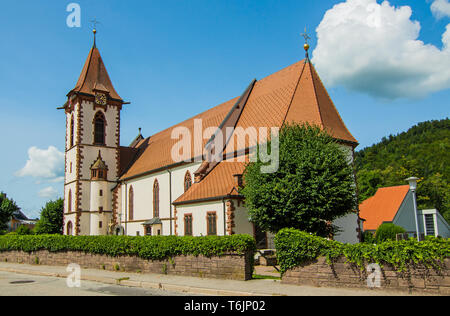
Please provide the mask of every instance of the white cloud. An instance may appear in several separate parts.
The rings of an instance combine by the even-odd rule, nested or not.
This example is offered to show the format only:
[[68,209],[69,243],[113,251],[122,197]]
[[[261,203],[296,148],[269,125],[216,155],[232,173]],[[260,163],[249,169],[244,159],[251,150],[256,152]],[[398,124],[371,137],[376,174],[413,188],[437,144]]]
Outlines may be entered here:
[[445,17],[450,17],[450,4],[449,0],[436,0],[432,3],[431,8],[431,10],[434,16],[439,19]]
[[38,192],[38,195],[43,198],[49,198],[56,197],[58,193],[58,192],[55,188],[51,187],[48,187],[43,189]]
[[446,32],[442,36],[443,48],[439,49],[435,45],[425,44],[418,39],[421,27],[419,22],[411,20],[412,11],[409,6],[397,7],[392,6],[386,1],[380,4],[375,0],[349,0],[336,5],[326,13],[316,31],[318,40],[317,46],[313,53],[313,61],[326,84],[330,86],[343,86],[351,90],[366,93],[378,98],[390,99],[423,97],[431,93],[450,88],[450,24],[446,27]]
[[44,179],[48,180],[52,182],[59,182],[64,175],[64,154],[54,147],[50,146],[47,150],[40,149],[36,147],[32,147],[28,150],[28,154],[29,158],[24,167],[20,170],[16,172],[16,176],[21,177],[26,177],[28,176],[40,179]]

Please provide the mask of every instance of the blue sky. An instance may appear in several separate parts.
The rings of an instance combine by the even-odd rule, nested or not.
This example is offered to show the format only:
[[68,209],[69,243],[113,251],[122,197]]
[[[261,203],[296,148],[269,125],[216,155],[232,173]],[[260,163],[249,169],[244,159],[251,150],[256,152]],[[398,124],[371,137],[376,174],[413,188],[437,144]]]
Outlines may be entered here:
[[[450,84],[450,54],[443,41],[443,34],[447,34],[450,47],[450,33],[446,28],[450,23],[450,8],[447,0],[390,1],[381,6],[382,1],[368,0],[191,0],[131,1],[115,0],[65,1],[30,1],[2,1],[0,13],[0,36],[2,43],[0,54],[0,131],[2,148],[0,158],[0,189],[14,199],[27,215],[36,218],[45,202],[63,194],[63,160],[59,154],[64,152],[65,127],[64,112],[55,110],[66,101],[65,96],[75,85],[92,43],[91,20],[95,18],[100,21],[97,43],[116,90],[129,104],[122,111],[121,144],[126,145],[137,135],[139,126],[143,128],[143,135],[148,136],[241,94],[253,78],[261,79],[303,58],[303,40],[300,36],[306,25],[312,38],[311,49],[314,62],[348,128],[359,141],[361,149],[379,141],[382,137],[404,131],[416,123],[449,116]],[[72,2],[79,3],[81,10],[81,27],[69,28],[66,23],[67,16],[66,7]],[[371,30],[358,27],[358,15],[362,15],[362,21],[370,20]],[[366,12],[352,9],[370,6],[374,11],[365,17]],[[340,19],[348,14],[352,25]],[[34,159],[44,159],[44,166],[35,163]],[[400,10],[400,6],[408,6],[412,12]]]

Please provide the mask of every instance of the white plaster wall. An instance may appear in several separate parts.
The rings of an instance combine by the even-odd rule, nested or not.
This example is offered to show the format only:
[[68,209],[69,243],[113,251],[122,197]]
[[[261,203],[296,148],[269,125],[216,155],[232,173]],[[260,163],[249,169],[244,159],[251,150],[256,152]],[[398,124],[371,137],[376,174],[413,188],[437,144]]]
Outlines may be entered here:
[[[88,233],[92,236],[107,235],[108,230],[108,226],[110,222],[112,217],[112,213],[100,213],[94,212],[90,214],[90,233]],[[102,222],[102,226],[100,229],[99,224],[100,220]]]
[[[111,186],[108,182],[104,181],[91,181],[91,192],[90,196],[91,200],[89,209],[92,211],[98,211],[102,206],[104,211],[112,211],[112,201]],[[102,190],[103,195],[100,197],[100,190]]]
[[80,217],[80,231],[79,235],[84,236],[89,236],[90,234],[90,213],[84,212],[83,212]]
[[[75,181],[76,179],[76,165],[77,167],[76,157],[77,151],[76,147],[74,147],[66,153],[65,157],[66,161],[65,179],[65,183],[69,183]],[[70,165],[72,162],[72,170],[70,169]]]
[[[119,207],[119,211],[122,215],[122,222],[127,222],[126,225],[127,234],[135,236],[137,231],[143,236],[144,230],[142,223],[153,218],[153,186],[157,178],[159,185],[159,218],[162,219],[162,234],[167,235],[174,234],[174,221],[172,221],[172,231],[171,228],[170,214],[174,218],[174,207],[170,204],[184,193],[184,180],[186,172],[189,171],[193,182],[194,178],[194,173],[199,167],[201,163],[192,164],[170,169],[170,175],[167,170],[128,181],[121,185]],[[132,222],[128,222],[129,210],[128,211],[129,199],[129,194],[130,186],[133,186],[134,200],[134,214]],[[170,200],[170,180],[172,189],[172,200]]]
[[359,243],[357,228],[358,230],[358,217],[356,213],[351,213],[334,221],[333,224],[337,226],[342,232],[335,235],[335,240],[343,243],[347,243],[354,244]]
[[74,142],[74,146],[76,144],[77,136],[77,132],[78,122],[77,118],[78,118],[77,114],[80,106],[77,102],[74,106],[74,111],[73,109],[72,113],[67,113],[66,116],[66,149],[69,149],[70,143],[70,133],[71,129],[70,128],[70,124],[72,116],[73,114],[74,122],[74,130],[73,128],[74,134],[73,138]]
[[[177,230],[178,236],[184,236],[185,227],[184,226],[184,214],[192,214],[193,220],[192,219],[193,236],[207,236],[207,212],[216,212],[217,220],[217,236],[224,236],[226,232],[224,225],[226,220],[224,217],[224,205],[221,200],[217,202],[204,203],[185,205],[177,207],[177,222],[178,226]],[[225,213],[226,211],[226,205],[225,207]]]
[[234,201],[235,205],[235,227],[234,232],[237,234],[247,234],[252,236],[253,238],[254,234],[254,229],[253,225],[249,220],[248,209],[243,205],[242,201],[239,207],[238,205],[238,201]]
[[79,206],[82,211],[89,211],[90,209],[90,196],[91,190],[90,185],[91,185],[90,181],[81,181],[81,201],[80,206]]
[[71,191],[72,198],[70,199],[72,200],[71,203],[71,212],[75,212],[76,211],[75,207],[76,195],[75,196],[76,190],[75,192],[76,187],[76,183],[74,182],[67,185],[65,185],[64,190],[65,191],[64,195],[65,199],[64,204],[64,213],[68,213],[69,211],[69,191]]
[[191,175],[192,183],[194,182],[194,172],[198,170],[201,164],[202,163],[195,163],[193,164],[187,165],[180,167],[171,169],[172,175],[172,197],[173,201],[174,201],[179,198],[183,193],[184,195],[184,181],[187,171],[189,171]]

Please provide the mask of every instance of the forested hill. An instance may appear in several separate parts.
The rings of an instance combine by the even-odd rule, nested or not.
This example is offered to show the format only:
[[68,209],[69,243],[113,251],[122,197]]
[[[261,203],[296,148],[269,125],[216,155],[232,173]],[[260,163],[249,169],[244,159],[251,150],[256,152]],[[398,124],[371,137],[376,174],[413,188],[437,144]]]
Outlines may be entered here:
[[450,209],[450,122],[448,118],[440,121],[429,121],[418,124],[407,131],[395,136],[391,135],[382,139],[381,142],[356,153],[356,165],[361,202],[375,194],[377,189],[381,187],[406,184],[405,179],[414,176],[421,178],[418,189],[418,202],[420,208],[437,208],[449,221]]

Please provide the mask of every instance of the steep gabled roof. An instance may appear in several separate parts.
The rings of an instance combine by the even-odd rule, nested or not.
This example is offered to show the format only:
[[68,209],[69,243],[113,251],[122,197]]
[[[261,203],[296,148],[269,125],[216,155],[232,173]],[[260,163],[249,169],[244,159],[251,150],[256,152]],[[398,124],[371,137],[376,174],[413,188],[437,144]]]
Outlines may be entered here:
[[[306,122],[317,125],[326,130],[337,139],[357,147],[357,142],[346,127],[309,59],[295,63],[288,67],[252,84],[252,88],[249,96],[245,98],[246,102],[241,109],[233,107],[240,98],[235,98],[197,116],[153,136],[149,139],[149,143],[144,152],[121,178],[122,180],[136,177],[175,164],[171,157],[171,151],[173,146],[180,141],[171,139],[171,132],[178,127],[186,127],[193,136],[194,119],[203,119],[203,129],[210,127],[219,127],[230,114],[231,109],[240,111],[235,127],[245,129],[252,127],[258,130],[262,127],[270,128],[275,127],[281,127],[287,122],[295,122],[299,123]],[[240,151],[249,147],[247,137],[244,143],[235,142],[234,149],[227,145],[226,152]],[[202,144],[197,143],[201,140],[193,138],[192,147],[192,158],[197,156],[194,150],[194,141],[203,148],[208,140],[202,140]]]
[[404,186],[399,186],[380,188],[374,196],[363,202],[360,206],[360,217],[365,220],[364,225],[364,230],[376,230],[384,222],[391,222],[393,220],[406,197],[410,189],[409,185],[402,185]]
[[243,174],[247,162],[242,162],[234,161],[236,162],[221,161],[200,183],[194,183],[188,191],[181,196],[173,203],[174,205],[183,204],[187,202],[204,201],[209,199],[231,197],[239,197],[238,190],[234,177],[234,175]]
[[90,51],[79,78],[77,83],[74,89],[70,91],[68,95],[76,92],[91,95],[95,95],[95,91],[104,92],[109,93],[110,97],[115,100],[122,101],[121,97],[118,94],[114,88],[107,71],[100,54],[98,48],[94,45]]
[[308,59],[304,65],[298,84],[286,117],[286,122],[294,122],[299,123],[304,122],[312,123],[319,126],[330,133],[336,139],[352,143],[358,143],[348,130],[339,114],[321,80],[314,67]]

